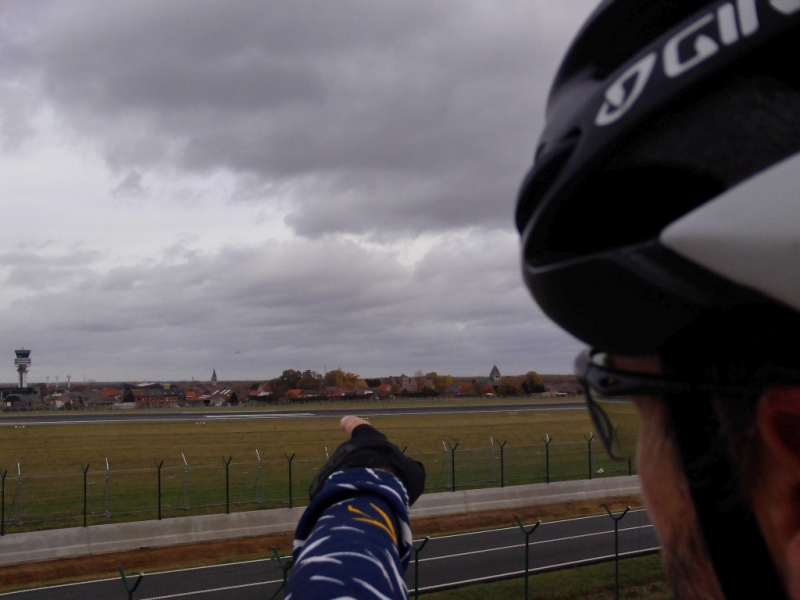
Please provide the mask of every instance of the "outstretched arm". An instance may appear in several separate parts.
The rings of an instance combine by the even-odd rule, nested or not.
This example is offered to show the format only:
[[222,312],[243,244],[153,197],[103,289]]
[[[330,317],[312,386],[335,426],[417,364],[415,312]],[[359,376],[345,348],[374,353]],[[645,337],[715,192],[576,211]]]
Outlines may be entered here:
[[321,470],[310,489],[311,501],[298,524],[294,544],[294,562],[287,588],[286,600],[338,598],[344,597],[406,599],[407,591],[403,575],[410,557],[412,539],[407,510],[424,488],[425,473],[421,464],[407,457],[381,433],[364,420],[353,416],[343,417],[340,426],[351,438],[342,444]]

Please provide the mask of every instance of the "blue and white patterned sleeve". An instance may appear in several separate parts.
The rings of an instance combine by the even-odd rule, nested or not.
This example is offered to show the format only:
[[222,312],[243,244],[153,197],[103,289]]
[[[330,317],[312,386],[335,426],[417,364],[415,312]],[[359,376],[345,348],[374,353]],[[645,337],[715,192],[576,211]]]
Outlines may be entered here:
[[321,491],[303,513],[295,534],[293,560],[285,600],[379,599],[383,600],[408,599],[408,591],[403,577],[412,552],[412,537],[408,519],[409,501],[405,486],[398,478],[386,471],[367,468],[349,468],[332,473]]

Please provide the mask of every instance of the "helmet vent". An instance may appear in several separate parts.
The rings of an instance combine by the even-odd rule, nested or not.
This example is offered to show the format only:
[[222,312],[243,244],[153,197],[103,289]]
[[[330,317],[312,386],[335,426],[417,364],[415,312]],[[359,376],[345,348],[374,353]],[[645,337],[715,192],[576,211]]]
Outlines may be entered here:
[[536,163],[525,182],[521,191],[516,214],[516,222],[518,230],[522,232],[542,199],[546,194],[552,183],[558,176],[570,157],[580,137],[580,130],[574,129],[561,139],[560,143],[551,147],[543,145],[538,148],[536,154]]
[[559,205],[557,217],[543,220],[541,231],[534,231],[529,234],[526,256],[530,263],[541,265],[568,258],[636,244],[656,238],[665,226],[721,192],[725,187],[715,179],[692,173],[683,168],[671,168],[667,166],[648,166],[604,172],[589,176],[553,205]]

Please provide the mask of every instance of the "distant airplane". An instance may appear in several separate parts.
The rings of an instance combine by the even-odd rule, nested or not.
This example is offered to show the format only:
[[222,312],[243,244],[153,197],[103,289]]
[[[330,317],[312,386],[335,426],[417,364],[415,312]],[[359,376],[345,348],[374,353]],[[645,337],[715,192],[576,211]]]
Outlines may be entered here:
[[236,352],[235,350],[235,354],[237,354],[241,353],[241,350],[237,350]]

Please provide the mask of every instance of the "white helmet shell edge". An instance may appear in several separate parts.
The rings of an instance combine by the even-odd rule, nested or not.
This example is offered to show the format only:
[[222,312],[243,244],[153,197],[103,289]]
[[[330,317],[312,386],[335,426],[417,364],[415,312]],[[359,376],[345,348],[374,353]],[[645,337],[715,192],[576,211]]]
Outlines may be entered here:
[[660,242],[672,251],[720,276],[761,293],[800,312],[800,165],[800,152],[791,157],[759,173],[711,201],[688,213],[665,228],[660,235]]

